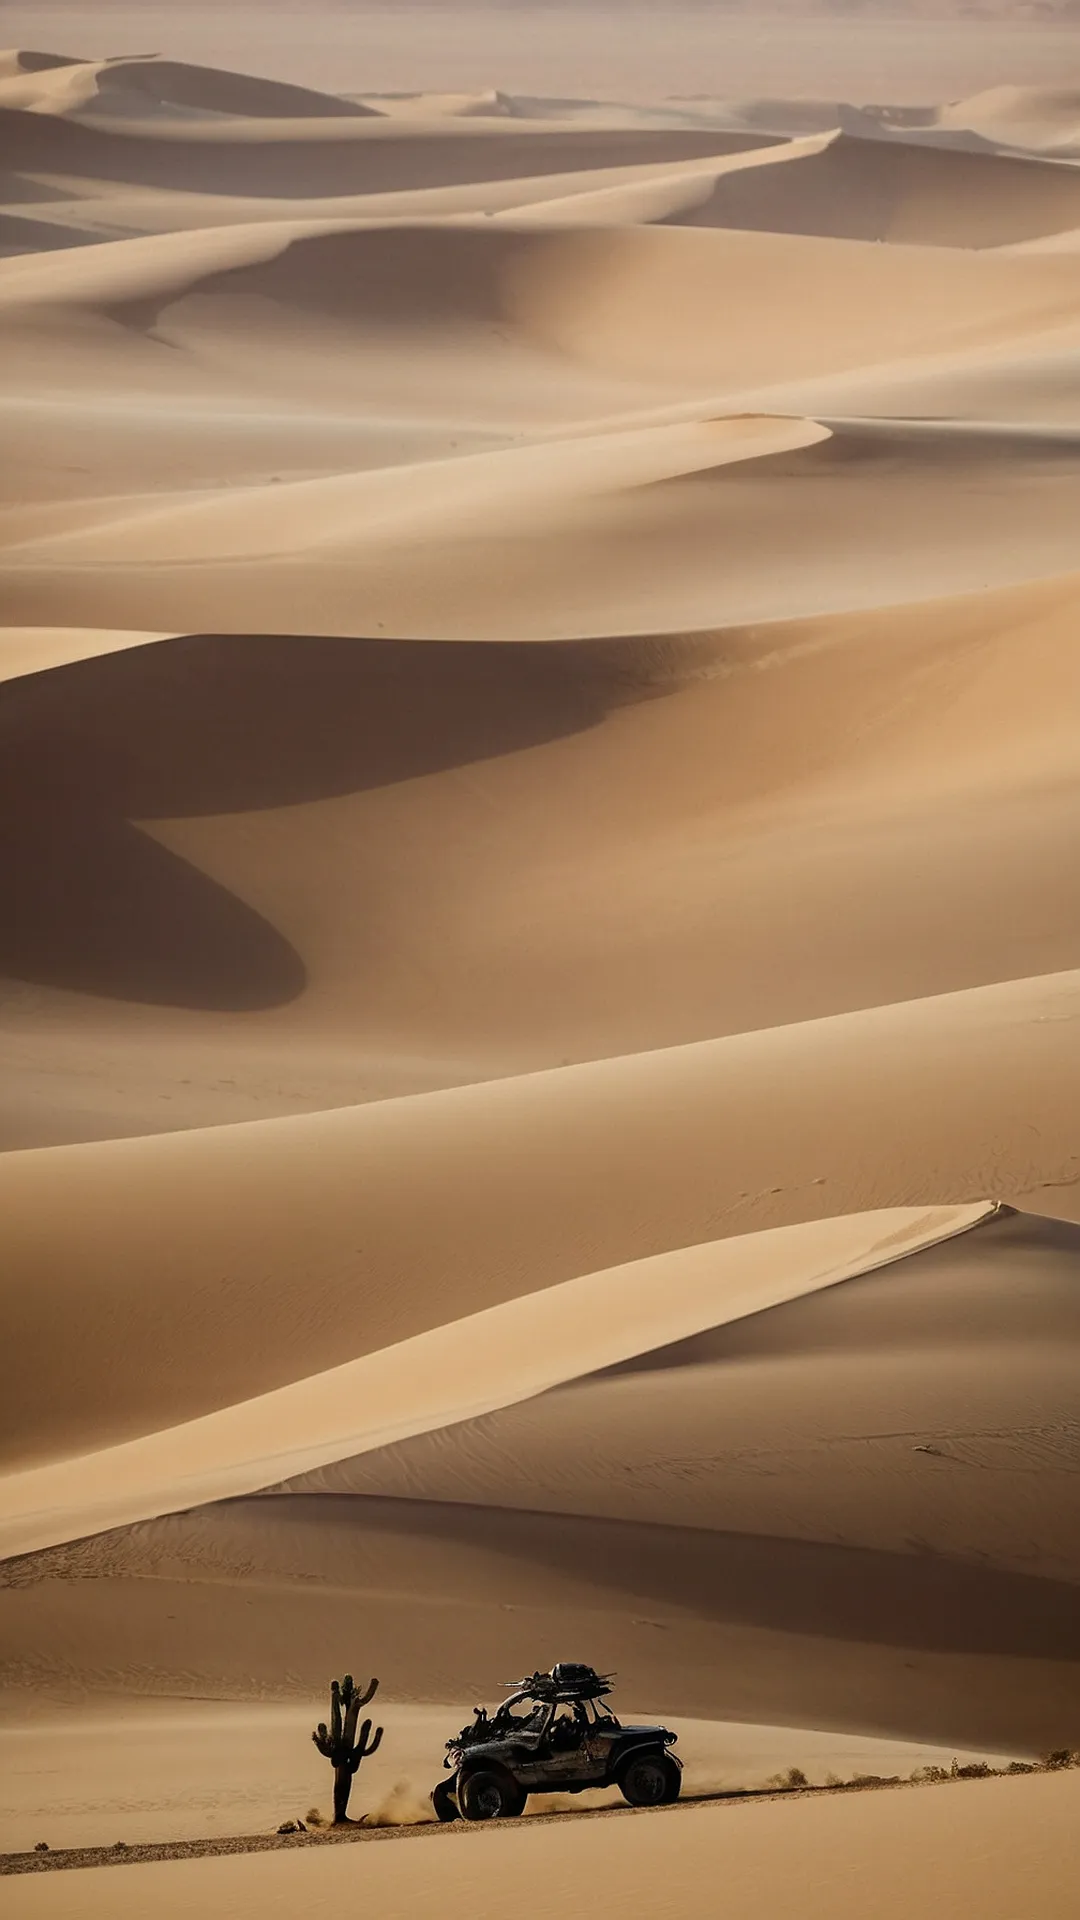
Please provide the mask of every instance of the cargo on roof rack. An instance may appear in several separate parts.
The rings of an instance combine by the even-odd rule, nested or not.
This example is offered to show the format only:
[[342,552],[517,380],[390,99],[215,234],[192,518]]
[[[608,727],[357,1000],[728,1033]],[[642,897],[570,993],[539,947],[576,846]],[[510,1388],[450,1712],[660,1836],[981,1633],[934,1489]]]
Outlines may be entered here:
[[593,1667],[578,1663],[558,1662],[549,1672],[538,1671],[518,1682],[508,1683],[516,1697],[547,1701],[582,1701],[602,1698],[612,1691],[614,1675],[600,1675]]

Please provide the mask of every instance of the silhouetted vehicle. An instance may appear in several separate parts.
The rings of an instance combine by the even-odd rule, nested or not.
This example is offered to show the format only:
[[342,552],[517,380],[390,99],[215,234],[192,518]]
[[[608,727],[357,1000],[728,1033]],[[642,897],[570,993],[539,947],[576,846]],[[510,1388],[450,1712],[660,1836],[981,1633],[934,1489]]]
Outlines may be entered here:
[[582,1664],[560,1663],[547,1673],[536,1673],[520,1683],[490,1717],[482,1706],[475,1709],[473,1722],[446,1742],[449,1777],[433,1790],[432,1802],[439,1820],[482,1820],[521,1815],[530,1793],[574,1793],[616,1785],[628,1803],[639,1807],[663,1805],[679,1798],[682,1766],[670,1751],[678,1736],[662,1726],[623,1726],[604,1701],[611,1690],[611,1679]]

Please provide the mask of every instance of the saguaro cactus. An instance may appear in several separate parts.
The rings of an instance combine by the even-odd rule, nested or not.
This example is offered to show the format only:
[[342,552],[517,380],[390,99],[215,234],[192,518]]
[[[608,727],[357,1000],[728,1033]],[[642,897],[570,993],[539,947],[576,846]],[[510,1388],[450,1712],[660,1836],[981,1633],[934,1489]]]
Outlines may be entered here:
[[333,1805],[335,1826],[348,1823],[347,1810],[353,1779],[364,1758],[375,1752],[381,1741],[384,1728],[378,1727],[371,1738],[371,1719],[364,1720],[357,1733],[357,1725],[360,1709],[372,1699],[379,1685],[379,1680],[373,1678],[363,1694],[357,1689],[351,1675],[346,1674],[341,1681],[332,1680],[330,1726],[321,1722],[311,1736],[317,1750],[332,1763],[334,1771]]

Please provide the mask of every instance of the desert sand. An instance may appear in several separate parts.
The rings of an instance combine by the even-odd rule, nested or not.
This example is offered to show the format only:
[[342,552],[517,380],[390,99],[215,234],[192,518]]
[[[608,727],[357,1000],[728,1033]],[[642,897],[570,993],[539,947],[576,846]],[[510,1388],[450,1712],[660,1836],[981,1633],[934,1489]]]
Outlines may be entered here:
[[561,1912],[580,1899],[582,1887],[599,1882],[611,1904],[642,1908],[670,1920],[689,1912],[714,1912],[717,1898],[734,1920],[754,1920],[761,1914],[833,1920],[840,1877],[849,1911],[891,1920],[924,1910],[960,1915],[974,1910],[992,1920],[1010,1920],[1030,1907],[1064,1917],[1070,1908],[1058,1898],[1063,1884],[1076,1883],[1077,1776],[1067,1773],[1042,1781],[992,1781],[973,1786],[725,1810],[692,1807],[602,1822],[565,1822],[558,1828],[526,1822],[519,1832],[450,1829],[401,1844],[327,1849],[319,1858],[277,1855],[44,1875],[14,1881],[4,1890],[12,1916],[108,1917],[148,1898],[164,1920],[202,1913],[292,1916],[298,1907],[322,1917],[360,1900],[394,1916],[431,1910],[496,1920],[510,1895],[529,1903],[537,1881],[542,1887],[540,1911]]
[[328,1913],[358,1888],[380,1914],[503,1912],[500,1885],[529,1886],[531,1914],[563,1912],[584,1880],[679,1916],[731,1915],[1061,1917],[1075,1896],[1077,1772],[416,1836],[449,1732],[518,1673],[568,1657],[618,1671],[620,1708],[678,1724],[688,1796],[760,1789],[795,1766],[815,1783],[1080,1749],[1080,930],[1073,883],[1080,812],[1080,101],[1057,28],[784,29],[782,51],[733,21],[715,68],[680,14],[662,65],[613,47],[602,8],[581,21],[581,74],[608,59],[602,88],[558,69],[550,16],[460,15],[455,59],[394,65],[408,27],[364,8],[341,27],[340,74],[282,52],[293,16],[272,8],[261,48],[237,54],[246,8],[173,10],[154,57],[120,7],[76,34],[72,8],[43,7],[36,49],[0,56],[0,392],[8,457],[0,491],[0,1220],[0,1850],[265,1834],[328,1796],[309,1737],[331,1672],[379,1673],[384,1745],[357,1781],[355,1808],[402,1842],[14,1877],[12,1914]]

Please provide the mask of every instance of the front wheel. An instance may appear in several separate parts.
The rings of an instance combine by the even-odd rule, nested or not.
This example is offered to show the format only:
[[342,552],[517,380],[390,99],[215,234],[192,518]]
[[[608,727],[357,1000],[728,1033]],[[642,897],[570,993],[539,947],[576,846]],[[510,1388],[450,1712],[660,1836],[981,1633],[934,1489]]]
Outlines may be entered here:
[[509,1774],[491,1770],[480,1769],[468,1775],[458,1788],[458,1803],[460,1811],[467,1820],[476,1821],[519,1816],[524,1810],[526,1796]]
[[619,1777],[618,1784],[624,1798],[631,1806],[644,1807],[669,1804],[678,1799],[681,1786],[681,1772],[673,1760],[665,1753],[635,1755],[626,1764]]
[[432,1792],[431,1799],[437,1819],[443,1823],[455,1821],[460,1817],[454,1790],[454,1783],[449,1780],[439,1782]]

